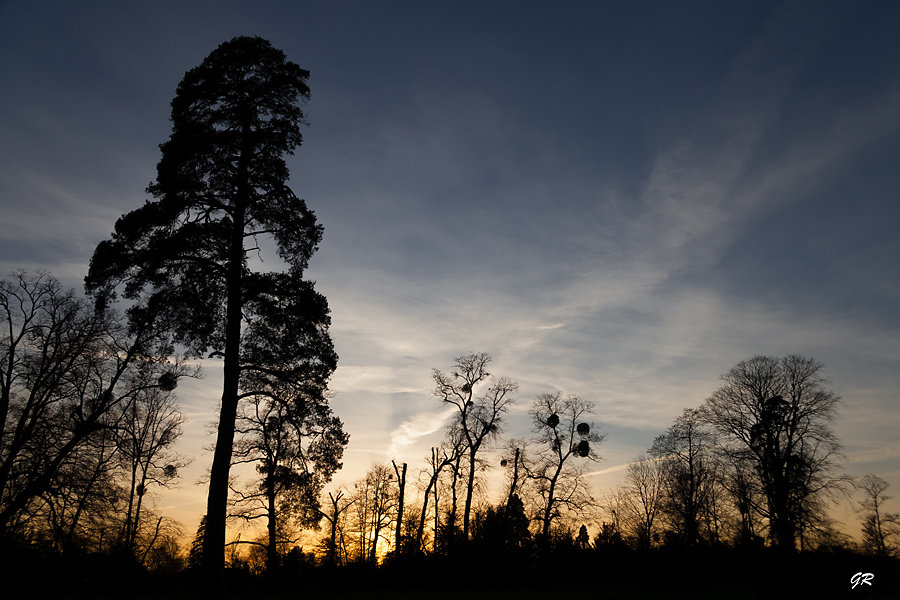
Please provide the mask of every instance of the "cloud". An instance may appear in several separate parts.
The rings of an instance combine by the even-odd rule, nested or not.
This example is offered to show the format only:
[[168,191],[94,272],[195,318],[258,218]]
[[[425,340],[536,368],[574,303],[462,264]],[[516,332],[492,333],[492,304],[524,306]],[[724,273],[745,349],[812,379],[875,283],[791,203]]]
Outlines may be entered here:
[[900,442],[889,442],[879,441],[878,443],[855,447],[848,453],[849,465],[857,469],[860,464],[880,463],[891,463],[895,464],[900,458]]
[[421,388],[404,385],[395,368],[388,365],[340,365],[332,378],[331,387],[334,391],[341,393],[365,391],[367,392],[387,394],[409,392],[422,392]]
[[424,437],[433,434],[445,426],[456,411],[455,407],[449,407],[439,412],[425,412],[414,415],[391,432],[391,441],[388,451],[388,456],[395,456],[404,452],[408,446],[412,445]]
[[625,463],[610,467],[590,472],[586,474],[589,477],[604,475],[625,471],[630,463]]
[[[869,97],[865,110],[832,111],[824,126],[782,138],[776,134],[796,80],[831,26],[817,22],[816,38],[785,62],[777,49],[789,44],[790,25],[803,15],[778,15],[765,34],[735,62],[730,74],[686,122],[684,136],[660,141],[636,196],[628,197],[595,174],[562,170],[528,133],[507,144],[514,122],[491,97],[434,89],[417,97],[419,115],[408,121],[391,122],[380,152],[365,153],[360,179],[341,183],[364,191],[359,216],[372,226],[360,233],[346,211],[332,229],[340,259],[325,258],[314,275],[333,305],[335,338],[342,361],[334,385],[407,418],[399,428],[383,419],[381,434],[398,453],[434,431],[429,412],[418,423],[415,397],[428,403],[431,367],[445,368],[457,354],[482,350],[494,353],[497,372],[520,382],[519,411],[538,393],[560,389],[597,401],[599,420],[622,428],[621,435],[643,436],[666,427],[683,408],[700,404],[718,385],[718,375],[751,354],[801,352],[829,360],[837,346],[855,352],[896,354],[890,333],[862,327],[848,315],[808,311],[800,305],[774,305],[763,294],[735,295],[716,268],[728,253],[740,248],[750,226],[772,218],[773,212],[803,198],[819,179],[898,127],[895,95]],[[461,105],[470,106],[472,129],[460,133],[454,119],[431,119]],[[498,146],[484,164],[473,149]],[[405,173],[385,188],[387,173]],[[756,287],[761,291],[771,284],[764,274]]]

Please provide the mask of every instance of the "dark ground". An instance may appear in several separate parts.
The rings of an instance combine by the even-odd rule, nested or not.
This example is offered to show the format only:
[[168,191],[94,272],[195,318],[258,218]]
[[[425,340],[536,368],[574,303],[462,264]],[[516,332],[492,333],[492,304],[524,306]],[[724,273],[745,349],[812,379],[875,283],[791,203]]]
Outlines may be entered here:
[[[62,562],[58,557],[8,556],[0,565],[0,598],[50,598],[63,600],[124,599],[196,600],[212,597],[223,600],[353,599],[378,600],[482,600],[721,599],[756,599],[859,598],[900,599],[900,559],[883,559],[846,552],[783,554],[764,549],[751,551],[706,548],[691,550],[657,550],[649,552],[606,552],[594,550],[563,553],[542,557],[472,551],[461,552],[454,558],[438,560],[412,558],[380,567],[300,568],[271,577],[258,577],[242,571],[227,571],[224,594],[208,595],[196,573],[147,574],[133,567],[99,556],[85,562]],[[861,584],[851,590],[851,578],[857,573],[872,573],[871,585]]]

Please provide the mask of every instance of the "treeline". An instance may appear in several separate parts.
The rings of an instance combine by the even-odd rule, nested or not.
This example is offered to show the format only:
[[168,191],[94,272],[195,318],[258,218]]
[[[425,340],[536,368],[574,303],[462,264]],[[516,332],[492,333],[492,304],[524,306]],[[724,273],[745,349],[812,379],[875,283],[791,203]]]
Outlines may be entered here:
[[150,569],[179,568],[180,526],[157,510],[149,500],[153,489],[174,485],[188,460],[173,451],[184,421],[173,396],[179,378],[197,373],[178,360],[169,360],[164,338],[141,328],[129,330],[115,313],[90,306],[47,274],[29,275],[23,272],[0,282],[0,316],[3,328],[0,345],[0,541],[8,546],[61,554],[116,554]]
[[[512,567],[538,561],[620,560],[623,569],[641,553],[728,551],[856,551],[887,558],[897,556],[900,518],[885,510],[887,482],[872,474],[854,482],[837,471],[838,444],[831,427],[838,398],[824,386],[823,365],[808,357],[754,357],[736,365],[704,404],[685,411],[628,466],[623,485],[598,497],[587,481],[606,439],[594,422],[594,404],[575,395],[543,393],[531,401],[532,435],[527,439],[502,439],[504,421],[519,388],[511,379],[490,374],[491,356],[481,353],[458,357],[448,371],[433,370],[433,397],[452,414],[442,438],[420,465],[376,464],[350,488],[321,493],[339,466],[347,436],[325,402],[287,403],[261,394],[247,397],[238,413],[233,463],[254,464],[257,476],[231,485],[228,513],[232,523],[263,523],[260,537],[228,539],[227,564],[235,571],[288,575],[313,568],[351,569],[404,568],[477,557]],[[162,337],[124,326],[114,312],[89,305],[48,275],[20,273],[0,284],[0,307],[4,319],[0,458],[0,523],[6,556],[95,557],[94,568],[128,565],[136,571],[189,572],[202,566],[205,522],[188,548],[179,525],[159,512],[150,500],[156,487],[173,485],[187,459],[173,452],[183,421],[173,395],[179,378],[198,374],[176,359]],[[830,506],[860,489],[861,543],[854,542],[828,516]],[[487,471],[499,468],[506,476],[500,496],[491,498],[485,489]],[[302,548],[299,539],[317,530],[319,542]]]
[[[590,420],[594,404],[571,394],[549,393],[536,398],[530,410],[536,433],[532,440],[509,440],[498,462],[508,475],[502,503],[495,506],[488,504],[482,481],[502,432],[505,416],[519,386],[507,377],[494,377],[487,371],[492,359],[485,352],[458,357],[449,372],[433,370],[434,396],[453,412],[442,443],[433,447],[417,477],[408,478],[408,464],[375,465],[350,489],[330,494],[323,510],[330,529],[320,548],[325,561],[332,564],[377,563],[386,557],[418,555],[447,555],[487,535],[502,536],[505,546],[523,548],[578,519],[591,519],[598,505],[587,482],[588,466],[601,460],[597,450],[604,437]],[[412,502],[416,488],[420,491],[416,502]]]
[[[447,559],[484,550],[508,561],[573,552],[617,553],[717,549],[756,551],[771,548],[787,553],[810,551],[857,551],[884,557],[897,556],[898,516],[884,511],[886,481],[872,474],[856,481],[838,472],[838,443],[831,428],[838,397],[826,388],[822,363],[796,354],[780,358],[757,356],[741,362],[722,377],[722,384],[699,408],[687,409],[628,466],[622,486],[597,498],[587,480],[605,436],[592,423],[594,404],[575,396],[557,392],[538,395],[529,407],[533,433],[529,439],[500,440],[504,419],[518,386],[511,380],[488,373],[491,356],[481,353],[458,357],[449,372],[433,371],[434,397],[453,410],[441,444],[432,448],[424,467],[414,470],[404,463],[376,464],[350,488],[330,492],[321,502],[322,540],[304,559],[306,564],[345,565],[402,564],[424,558]],[[837,502],[848,499],[855,489],[861,490],[862,541],[858,545],[828,514]],[[484,490],[485,474],[493,465],[505,471],[505,488],[492,502]],[[262,572],[265,563],[251,554],[231,564]],[[282,557],[293,551],[295,564],[299,546],[287,544],[281,548]]]
[[[60,557],[71,564],[81,564],[87,556],[136,570],[172,572],[201,565],[202,548],[185,551],[183,526],[156,508],[153,491],[178,484],[180,471],[192,460],[174,451],[184,422],[174,394],[181,377],[198,377],[200,371],[175,354],[169,331],[155,326],[159,317],[139,306],[125,320],[108,306],[90,302],[65,289],[51,275],[20,272],[0,282],[0,316],[4,332],[0,336],[0,546],[7,566],[28,555],[30,563]],[[294,531],[317,526],[322,517],[319,504],[320,491],[341,466],[341,456],[349,438],[327,404],[302,378],[275,390],[245,394],[237,415],[232,465],[252,464],[257,477],[240,485],[232,478],[227,514],[234,520],[265,523],[267,534],[264,540],[244,542],[262,548],[268,570],[275,570],[284,560],[278,553]]]

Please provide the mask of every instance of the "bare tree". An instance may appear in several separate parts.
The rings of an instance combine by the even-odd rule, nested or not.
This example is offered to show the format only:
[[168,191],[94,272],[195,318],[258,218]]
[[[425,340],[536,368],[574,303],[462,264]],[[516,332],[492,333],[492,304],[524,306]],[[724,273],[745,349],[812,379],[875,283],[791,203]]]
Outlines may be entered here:
[[[487,353],[473,353],[455,358],[452,372],[448,375],[433,369],[434,393],[442,402],[455,406],[458,412],[457,419],[465,441],[468,461],[466,496],[463,519],[463,539],[468,539],[476,470],[479,451],[499,435],[503,416],[512,400],[512,395],[518,388],[517,384],[506,378],[493,379],[486,369],[492,358]],[[487,390],[478,396],[475,390],[481,383],[487,383]]]
[[863,547],[871,553],[884,556],[892,556],[897,554],[898,546],[893,540],[900,536],[900,514],[884,512],[884,503],[892,497],[884,493],[890,485],[884,479],[873,474],[866,474],[859,480],[858,487],[864,492],[864,498],[858,502],[863,513],[862,540]]
[[376,563],[379,555],[379,546],[395,517],[397,498],[392,482],[393,475],[387,466],[376,464],[371,467],[364,478],[355,484],[353,497],[354,507],[356,543],[356,557],[359,562]]
[[657,437],[649,451],[650,456],[660,461],[664,486],[664,498],[663,509],[678,534],[687,545],[695,545],[701,541],[700,521],[715,482],[713,476],[713,434],[701,419],[697,410],[687,408],[666,432]]
[[398,466],[396,462],[392,460],[392,465],[397,478],[398,487],[397,514],[395,529],[395,535],[394,552],[398,554],[402,552],[402,541],[404,506],[404,502],[407,468],[407,463],[402,463],[402,468]]
[[[456,455],[454,460],[449,464],[449,481],[445,481],[443,487],[445,492],[450,494],[450,508],[446,512],[446,519],[441,524],[439,513],[435,513],[435,548],[441,547],[445,550],[455,543],[459,536],[458,518],[459,494],[459,483],[463,479],[465,466],[462,461],[466,455],[465,446],[462,451]],[[435,504],[437,509],[438,486],[434,490],[436,500]]]
[[664,479],[663,470],[659,461],[643,456],[634,459],[627,467],[625,482],[625,489],[634,518],[635,526],[635,536],[640,547],[649,548],[652,544],[656,536],[657,523],[663,501]]
[[790,354],[782,358],[755,356],[739,363],[722,377],[724,383],[702,406],[702,416],[722,435],[725,452],[735,460],[752,464],[766,501],[759,509],[769,523],[769,535],[774,544],[783,549],[795,550],[798,536],[811,511],[821,505],[820,498],[827,493],[839,490],[846,479],[834,473],[839,446],[831,427],[839,397],[825,387],[822,364],[810,358]]
[[[124,490],[120,484],[118,471],[119,455],[113,429],[109,427],[104,427],[89,435],[82,443],[75,447],[54,475],[49,486],[40,495],[40,501],[32,503],[27,510],[28,528],[47,541],[52,547],[65,553],[80,550],[90,550],[101,552],[115,544],[116,530],[120,528],[121,502]],[[107,417],[103,420],[107,422],[111,419]]]
[[[176,405],[170,387],[166,386],[146,390],[134,397],[133,401],[126,406],[117,428],[119,455],[128,479],[128,502],[123,527],[121,543],[126,550],[136,557],[138,536],[142,525],[141,518],[144,498],[151,484],[167,487],[177,478],[179,469],[188,465],[189,461],[172,452],[172,447],[182,433],[181,426],[185,420]],[[145,556],[148,548],[140,553]]]
[[594,547],[615,547],[624,545],[623,525],[629,516],[629,501],[625,491],[621,486],[604,493],[601,502],[601,514],[602,518],[599,529],[594,539]]
[[438,483],[442,472],[447,468],[458,464],[464,450],[464,439],[459,428],[451,424],[446,441],[438,448],[432,448],[429,463],[428,481],[424,488],[422,508],[419,517],[419,522],[416,532],[416,548],[422,550],[425,526],[428,511],[429,495],[434,494],[434,523],[435,551],[436,549],[440,515],[438,501]]
[[[146,522],[154,523],[149,527],[145,527],[140,530],[135,541],[135,557],[139,563],[149,568],[153,568],[152,560],[160,560],[171,548],[171,540],[180,538],[183,534],[180,525],[174,520],[159,514],[151,509],[145,508]],[[164,547],[160,549],[159,545],[168,545],[168,550]],[[177,561],[177,557],[169,557],[169,558]]]
[[169,363],[160,357],[168,354],[167,343],[142,321],[135,321],[128,332],[109,311],[94,312],[71,291],[64,291],[56,280],[44,273],[33,277],[20,272],[10,281],[0,281],[0,314],[5,330],[0,342],[0,535],[18,527],[47,495],[54,493],[54,481],[61,477],[79,456],[84,457],[89,440],[104,447],[103,456],[95,461],[95,466],[107,465],[112,453],[105,444],[109,438],[99,432],[116,426],[118,415],[134,398],[150,389],[173,388],[179,377],[189,374],[179,361]]
[[183,570],[188,564],[179,542],[183,532],[172,523],[165,531],[161,532],[155,544],[149,546],[143,561],[146,567],[152,572],[174,573]]
[[346,557],[343,551],[343,544],[338,544],[338,533],[342,530],[341,526],[343,514],[355,501],[347,498],[343,504],[341,501],[344,496],[343,490],[338,490],[337,493],[329,492],[328,496],[329,500],[329,508],[328,512],[322,511],[320,515],[330,523],[330,533],[329,537],[326,541],[326,555],[325,559],[328,565],[332,565],[343,564]]
[[762,530],[763,525],[758,519],[765,511],[765,500],[759,480],[755,473],[753,464],[736,456],[725,453],[723,462],[727,463],[726,473],[722,480],[723,486],[730,496],[732,503],[738,514],[734,537],[734,541],[740,545],[754,545],[763,543]]
[[563,396],[561,392],[542,394],[536,398],[529,412],[536,432],[535,448],[526,464],[529,479],[534,483],[541,498],[539,518],[543,537],[549,536],[552,522],[566,513],[581,514],[595,503],[586,480],[586,463],[581,458],[594,463],[602,459],[596,449],[606,436],[597,432],[593,423],[587,422],[594,408],[594,404],[575,395]]

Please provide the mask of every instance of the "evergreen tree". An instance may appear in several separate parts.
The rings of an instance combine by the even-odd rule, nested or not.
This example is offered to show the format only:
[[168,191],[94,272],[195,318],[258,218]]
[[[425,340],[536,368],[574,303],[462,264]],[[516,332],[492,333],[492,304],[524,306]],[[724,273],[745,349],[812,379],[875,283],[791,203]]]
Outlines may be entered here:
[[[154,326],[170,331],[192,356],[221,356],[224,360],[224,383],[214,458],[211,469],[203,552],[204,564],[213,574],[223,569],[228,481],[239,400],[261,394],[276,398],[301,398],[309,402],[324,401],[325,386],[338,360],[327,332],[330,319],[326,301],[302,275],[323,234],[313,214],[287,185],[288,173],[285,157],[301,144],[300,126],[305,121],[298,102],[309,97],[308,73],[259,37],[238,37],[220,45],[197,67],[187,72],[172,102],[173,134],[162,146],[156,181],[147,189],[154,199],[119,219],[111,239],[98,244],[85,282],[101,307],[113,299],[117,286],[124,284],[124,296],[133,302],[129,313],[133,324],[153,320]],[[287,268],[280,272],[253,271],[247,257],[269,239]]]

